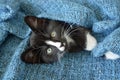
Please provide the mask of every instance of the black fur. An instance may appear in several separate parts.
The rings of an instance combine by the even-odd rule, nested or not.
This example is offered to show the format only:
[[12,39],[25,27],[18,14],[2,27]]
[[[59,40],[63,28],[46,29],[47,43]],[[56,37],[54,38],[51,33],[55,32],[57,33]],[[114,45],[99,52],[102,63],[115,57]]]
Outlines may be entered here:
[[[73,23],[71,28],[71,24],[67,23],[63,21],[53,20],[45,18],[38,18],[34,16],[26,16],[25,19],[26,24],[31,28],[32,32],[32,34],[30,40],[30,48],[27,49],[22,53],[21,58],[24,62],[29,63],[33,63],[31,64],[38,63],[52,63],[57,61],[62,57],[65,52],[78,52],[82,50],[84,50],[84,49],[86,46],[85,41],[86,43],[86,35],[89,31],[87,29],[83,28],[80,26],[74,24],[73,26]],[[65,46],[65,49],[65,50],[61,52],[57,47],[49,45],[45,43],[46,40],[50,40],[56,42],[60,42],[63,44],[60,46]],[[66,38],[64,34],[66,30],[67,31],[70,33],[69,36],[74,42],[67,43],[69,42],[66,39]],[[57,32],[57,36],[55,37],[51,37],[51,33],[52,31],[56,31]],[[51,50],[52,48],[52,53],[48,54],[47,53],[46,51],[50,48]],[[65,45],[64,44],[65,42]]]

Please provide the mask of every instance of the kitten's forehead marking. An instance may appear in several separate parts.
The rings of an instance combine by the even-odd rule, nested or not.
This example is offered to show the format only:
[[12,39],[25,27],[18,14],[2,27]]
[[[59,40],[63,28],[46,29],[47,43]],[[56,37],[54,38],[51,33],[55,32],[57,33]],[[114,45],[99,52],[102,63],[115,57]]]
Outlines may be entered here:
[[65,49],[65,47],[61,47],[61,44],[63,43],[59,42],[55,42],[50,40],[46,40],[45,43],[49,45],[51,45],[57,47],[60,51],[64,51]]

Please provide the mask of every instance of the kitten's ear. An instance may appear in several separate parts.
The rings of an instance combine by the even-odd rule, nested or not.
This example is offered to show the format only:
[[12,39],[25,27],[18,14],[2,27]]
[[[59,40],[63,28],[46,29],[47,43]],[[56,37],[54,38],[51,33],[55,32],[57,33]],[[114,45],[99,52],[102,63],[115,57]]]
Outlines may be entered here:
[[38,18],[34,16],[26,16],[24,19],[24,20],[29,27],[33,30],[35,30],[37,28],[38,24]]
[[26,63],[34,64],[37,63],[42,63],[41,58],[39,55],[39,54],[40,53],[36,52],[40,50],[36,50],[32,48],[29,48],[27,49],[23,52],[21,56],[21,60],[25,62]]
[[38,18],[34,16],[26,16],[24,19],[24,20],[29,27],[34,31],[37,31],[43,29],[44,30],[45,26],[46,28],[49,23],[49,19],[42,18]]

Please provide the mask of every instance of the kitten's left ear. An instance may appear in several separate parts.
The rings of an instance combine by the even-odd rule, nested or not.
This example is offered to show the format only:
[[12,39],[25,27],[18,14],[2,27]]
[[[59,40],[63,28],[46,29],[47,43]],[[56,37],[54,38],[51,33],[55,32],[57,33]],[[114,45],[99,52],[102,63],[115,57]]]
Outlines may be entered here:
[[49,24],[49,22],[50,20],[46,18],[38,18],[34,16],[26,16],[24,19],[24,20],[28,26],[33,30],[31,31],[36,31],[34,32],[38,31],[39,32],[38,30],[44,30]]
[[24,19],[24,20],[29,27],[33,30],[36,30],[38,25],[38,18],[34,16],[26,16]]

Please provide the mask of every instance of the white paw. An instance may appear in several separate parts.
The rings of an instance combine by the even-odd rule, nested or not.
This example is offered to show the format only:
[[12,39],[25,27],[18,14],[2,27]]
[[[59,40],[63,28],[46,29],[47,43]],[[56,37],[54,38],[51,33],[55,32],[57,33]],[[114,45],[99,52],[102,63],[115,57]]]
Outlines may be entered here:
[[95,48],[97,44],[97,39],[96,41],[95,37],[93,37],[89,32],[86,36],[86,46],[85,50],[90,51]]
[[116,59],[120,58],[120,56],[110,51],[109,51],[106,53],[105,54],[106,59],[116,60]]

